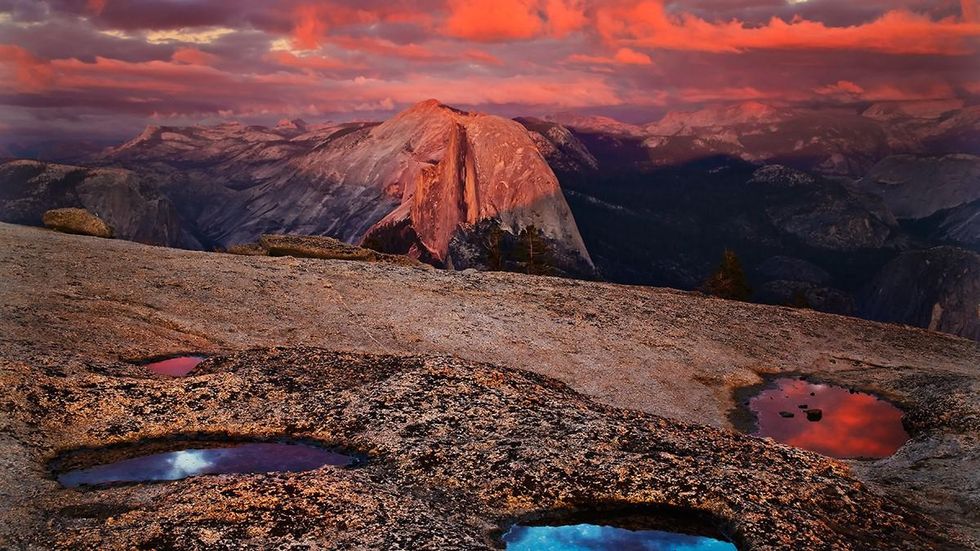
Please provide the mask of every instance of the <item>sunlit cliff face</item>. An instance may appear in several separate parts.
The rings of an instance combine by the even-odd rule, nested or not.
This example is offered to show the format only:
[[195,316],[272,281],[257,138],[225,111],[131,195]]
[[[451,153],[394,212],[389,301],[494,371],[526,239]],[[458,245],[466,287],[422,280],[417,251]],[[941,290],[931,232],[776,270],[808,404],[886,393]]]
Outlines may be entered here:
[[504,114],[533,113],[573,109],[648,121],[665,110],[718,101],[758,100],[774,103],[836,104],[909,99],[974,98],[980,93],[978,0],[904,0],[853,2],[838,0],[428,0],[259,0],[248,3],[228,0],[0,0],[0,136],[48,137],[86,130],[130,134],[149,120],[177,124],[212,119],[270,120],[285,116],[349,119],[380,118],[428,96],[459,106]]

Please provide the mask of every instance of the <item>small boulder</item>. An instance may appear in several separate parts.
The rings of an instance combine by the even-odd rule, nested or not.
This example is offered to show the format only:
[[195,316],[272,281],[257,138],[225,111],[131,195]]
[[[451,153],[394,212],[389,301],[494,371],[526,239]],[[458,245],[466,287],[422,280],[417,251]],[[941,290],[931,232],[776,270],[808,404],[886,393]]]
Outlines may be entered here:
[[370,261],[376,261],[379,254],[372,250],[351,245],[336,239],[324,236],[284,235],[262,235],[259,241],[259,245],[264,248],[269,256],[288,256],[305,258]]
[[336,239],[324,236],[284,235],[262,235],[258,243],[242,244],[230,246],[226,251],[231,254],[247,255],[288,256],[302,258],[357,261],[386,263],[414,267],[428,268],[430,267],[409,256],[381,253],[374,250],[349,244]]
[[248,243],[244,244],[240,244],[229,246],[226,251],[229,254],[249,256],[265,256],[267,253],[266,249],[257,243]]
[[814,409],[807,409],[805,412],[807,420],[811,422],[819,422],[822,418],[822,409],[812,408]]
[[795,417],[795,413],[785,411],[781,411],[780,410],[779,415],[784,418],[791,418]]
[[45,226],[56,231],[67,233],[107,238],[113,238],[113,230],[109,225],[96,215],[84,209],[78,208],[60,208],[46,211],[43,215],[42,220]]

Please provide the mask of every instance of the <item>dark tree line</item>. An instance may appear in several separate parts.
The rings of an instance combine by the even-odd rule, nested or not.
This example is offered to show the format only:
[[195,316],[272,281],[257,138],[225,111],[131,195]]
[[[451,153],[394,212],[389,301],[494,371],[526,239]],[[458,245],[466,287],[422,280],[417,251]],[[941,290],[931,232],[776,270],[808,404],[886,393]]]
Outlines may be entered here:
[[548,275],[552,273],[552,264],[551,249],[546,238],[541,230],[532,225],[521,230],[516,236],[502,229],[498,224],[494,224],[487,231],[485,235],[485,262],[487,270],[496,271],[519,271],[534,275]]

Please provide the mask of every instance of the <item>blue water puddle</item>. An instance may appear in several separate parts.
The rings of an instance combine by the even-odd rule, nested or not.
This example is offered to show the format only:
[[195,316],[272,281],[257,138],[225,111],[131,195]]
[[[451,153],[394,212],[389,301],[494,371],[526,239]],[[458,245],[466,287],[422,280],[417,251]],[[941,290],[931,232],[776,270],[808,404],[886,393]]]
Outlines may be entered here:
[[326,466],[348,466],[357,461],[352,457],[315,446],[296,443],[246,443],[231,446],[181,450],[142,456],[66,472],[57,476],[57,480],[64,486],[102,485],[141,482],[170,481],[201,475],[216,474],[283,472],[294,472],[311,470]]
[[591,524],[582,524],[555,526],[528,526],[516,524],[502,537],[508,551],[580,551],[603,550],[632,551],[736,551],[736,547],[731,543],[708,537],[655,530],[632,530],[610,526]]

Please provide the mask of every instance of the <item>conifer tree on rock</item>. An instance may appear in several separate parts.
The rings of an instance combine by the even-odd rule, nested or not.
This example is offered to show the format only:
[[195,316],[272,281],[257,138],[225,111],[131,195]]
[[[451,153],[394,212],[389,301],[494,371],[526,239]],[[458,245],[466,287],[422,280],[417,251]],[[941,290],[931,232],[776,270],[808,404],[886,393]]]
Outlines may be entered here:
[[751,290],[740,261],[734,251],[726,249],[723,254],[721,264],[715,273],[707,279],[702,288],[704,292],[714,296],[733,300],[748,301],[751,296]]

